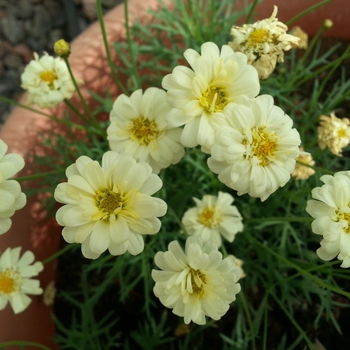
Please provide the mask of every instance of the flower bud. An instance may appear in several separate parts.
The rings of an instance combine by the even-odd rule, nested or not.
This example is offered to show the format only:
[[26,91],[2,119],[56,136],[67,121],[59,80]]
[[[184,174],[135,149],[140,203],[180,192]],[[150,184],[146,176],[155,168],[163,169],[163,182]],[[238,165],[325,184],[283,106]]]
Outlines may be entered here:
[[54,51],[58,57],[67,58],[70,54],[71,53],[70,44],[65,41],[64,39],[59,39],[61,40],[56,41],[54,45]]

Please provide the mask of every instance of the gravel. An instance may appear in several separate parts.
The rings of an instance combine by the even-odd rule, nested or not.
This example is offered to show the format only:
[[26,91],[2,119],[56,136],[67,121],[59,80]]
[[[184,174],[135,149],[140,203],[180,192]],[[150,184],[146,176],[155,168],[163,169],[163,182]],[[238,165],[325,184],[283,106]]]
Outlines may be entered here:
[[[67,41],[71,41],[89,25],[97,19],[96,6],[96,0],[0,0],[0,95],[16,100],[20,96],[23,91],[20,86],[21,82],[20,77],[25,67],[33,57],[33,52],[37,52],[40,56],[44,51],[53,54],[53,43],[62,37]],[[4,122],[13,107],[6,103],[0,101],[0,123]],[[122,0],[102,0],[102,5],[104,13],[113,7],[122,2]]]

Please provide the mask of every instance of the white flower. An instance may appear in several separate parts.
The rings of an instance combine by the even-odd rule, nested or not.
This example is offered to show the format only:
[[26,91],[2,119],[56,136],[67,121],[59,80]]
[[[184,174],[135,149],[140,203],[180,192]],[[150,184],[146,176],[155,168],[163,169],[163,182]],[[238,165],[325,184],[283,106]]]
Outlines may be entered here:
[[[311,176],[315,174],[315,170],[307,165],[313,166],[315,165],[315,161],[313,159],[311,154],[310,153],[304,152],[304,148],[299,146],[300,154],[296,159],[297,163],[296,161],[295,167],[291,175],[293,177],[297,180],[306,180]],[[304,164],[299,164],[302,163]]]
[[27,104],[36,104],[40,107],[45,108],[50,108],[54,107],[65,99],[70,99],[75,91],[75,88],[66,65],[64,61],[60,58],[55,58],[46,54],[39,58],[38,54],[34,52],[34,59],[26,67],[21,76],[22,83],[21,87],[28,92]]
[[325,175],[320,178],[324,185],[321,187],[317,187],[312,190],[312,197],[316,200],[308,200],[306,210],[315,220],[312,223],[312,230],[315,234],[322,235],[321,247],[316,251],[317,255],[323,260],[328,261],[337,256],[338,260],[343,260],[341,267],[346,268],[350,267],[350,171],[342,171],[337,173],[333,176],[329,175]]
[[266,79],[272,72],[275,68],[277,62],[284,62],[284,51],[288,51],[293,47],[298,47],[300,40],[298,37],[288,34],[287,33],[288,27],[276,18],[278,8],[274,5],[274,10],[270,18],[255,22],[254,24],[245,24],[241,27],[237,26],[233,26],[231,30],[232,40],[229,44],[233,49],[233,50],[241,52],[247,55],[249,64],[253,65],[257,70],[261,79]]
[[54,195],[58,202],[66,204],[57,211],[56,216],[57,222],[64,227],[62,233],[65,240],[69,243],[82,243],[82,252],[85,257],[95,259],[108,249],[112,255],[120,255],[127,251],[134,255],[141,253],[144,248],[143,234],[154,234],[159,231],[161,224],[157,217],[164,215],[167,208],[166,204],[162,199],[150,197],[162,187],[162,180],[152,172],[150,165],[144,162],[137,163],[135,159],[128,155],[120,155],[112,150],[103,154],[102,165],[86,156],[79,157],[76,162],[67,168],[66,173],[69,182],[59,184],[56,189]]
[[337,156],[342,157],[342,149],[346,147],[350,142],[350,120],[346,118],[341,119],[336,117],[333,111],[330,116],[322,115],[319,117],[320,121],[320,125],[318,128],[318,142],[321,149],[328,147],[331,152]]
[[205,316],[208,316],[215,320],[219,320],[229,309],[229,304],[234,301],[241,288],[237,282],[242,274],[240,268],[235,265],[234,259],[228,257],[223,259],[221,254],[217,249],[216,245],[211,242],[203,243],[199,238],[194,236],[187,238],[185,252],[184,252],[177,241],[172,241],[168,247],[168,251],[164,252],[158,252],[155,256],[155,263],[161,270],[152,270],[152,277],[155,281],[154,292],[164,306],[169,308],[173,308],[173,313],[184,318],[184,322],[188,324],[192,322],[202,325],[206,322]]
[[221,235],[230,242],[234,240],[236,233],[243,230],[242,218],[236,207],[232,204],[234,200],[232,196],[227,193],[219,192],[218,196],[206,195],[201,199],[193,198],[197,206],[186,211],[182,219],[182,222],[188,234],[200,237],[204,243],[208,241],[211,241],[219,247],[222,245]]
[[3,310],[9,301],[13,311],[17,314],[27,308],[31,301],[31,300],[26,294],[40,295],[43,291],[38,280],[31,279],[31,277],[37,276],[43,269],[43,264],[40,262],[33,263],[35,259],[34,255],[31,251],[27,251],[20,257],[21,246],[13,249],[8,248],[3,252],[0,258],[0,310]]
[[21,192],[21,188],[19,184],[16,180],[9,180],[9,178],[13,176],[18,172],[23,169],[25,163],[23,157],[18,154],[10,153],[12,154],[6,154],[8,147],[5,142],[0,139],[0,199],[1,197],[0,206],[0,234],[3,234],[9,230],[12,224],[10,217],[14,214],[15,211],[23,208],[26,203],[26,195]]
[[177,126],[185,125],[180,141],[187,147],[194,147],[199,144],[209,150],[215,139],[214,123],[222,119],[228,105],[240,96],[245,95],[249,97],[254,97],[259,94],[260,86],[256,70],[247,64],[247,56],[241,53],[236,53],[227,45],[222,46],[221,52],[215,43],[207,42],[201,46],[201,55],[192,49],[185,50],[184,55],[192,69],[182,66],[175,67],[172,73],[164,77],[162,83],[163,88],[167,90],[167,98],[170,104],[174,107],[168,116],[170,125]]
[[162,168],[166,168],[171,164],[175,164],[180,161],[184,154],[184,148],[180,141],[182,129],[169,127],[166,116],[172,108],[166,100],[166,94],[163,90],[156,88],[149,88],[142,95],[142,90],[137,90],[129,97],[123,94],[118,97],[113,106],[110,116],[111,123],[107,130],[108,137],[110,148],[114,151],[131,155],[138,161],[145,161],[151,165],[155,173],[159,173]]
[[226,125],[219,126],[216,132],[216,141],[211,150],[211,156],[208,160],[209,168],[215,173],[219,174],[219,180],[234,190],[238,191],[238,196],[247,193],[253,197],[260,197],[262,201],[279,188],[286,184],[295,166],[295,159],[299,154],[298,146],[301,142],[298,131],[292,128],[293,120],[278,107],[273,105],[273,98],[268,95],[263,95],[253,99],[244,99],[246,105],[229,105],[226,112]]

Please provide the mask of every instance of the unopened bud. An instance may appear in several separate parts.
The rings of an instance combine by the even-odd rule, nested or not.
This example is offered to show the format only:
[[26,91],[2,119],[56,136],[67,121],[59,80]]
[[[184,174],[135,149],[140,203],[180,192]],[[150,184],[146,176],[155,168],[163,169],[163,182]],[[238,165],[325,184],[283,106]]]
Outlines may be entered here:
[[330,29],[333,25],[333,21],[329,19],[326,19],[323,24],[326,29]]
[[56,42],[54,45],[54,51],[58,57],[67,58],[70,54],[71,53],[70,44],[65,41],[64,39],[61,39],[57,41]]

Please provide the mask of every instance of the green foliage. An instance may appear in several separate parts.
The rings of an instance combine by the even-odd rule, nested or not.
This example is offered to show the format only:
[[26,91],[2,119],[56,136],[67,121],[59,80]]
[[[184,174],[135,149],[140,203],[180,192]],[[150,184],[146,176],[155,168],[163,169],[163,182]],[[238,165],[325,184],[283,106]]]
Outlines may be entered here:
[[[199,148],[188,150],[181,162],[162,171],[160,175],[165,184],[157,195],[168,203],[169,211],[162,221],[161,233],[146,238],[144,252],[138,256],[125,255],[116,257],[105,254],[95,261],[84,261],[77,250],[66,254],[71,260],[75,260],[72,284],[59,290],[56,304],[71,308],[70,323],[55,316],[58,331],[56,339],[62,349],[191,349],[294,349],[313,348],[318,328],[328,321],[340,335],[342,331],[335,315],[348,305],[349,294],[343,289],[349,287],[350,276],[347,270],[340,269],[338,261],[324,263],[315,254],[320,239],[310,229],[311,218],[305,212],[306,201],[310,198],[311,189],[321,184],[320,175],[350,168],[350,159],[346,148],[344,158],[335,157],[327,150],[321,151],[317,144],[317,125],[319,116],[334,111],[343,112],[345,103],[350,103],[350,78],[342,65],[350,56],[349,48],[333,60],[337,45],[322,52],[322,40],[314,40],[306,52],[294,50],[286,54],[285,60],[268,79],[261,84],[261,94],[271,94],[276,102],[294,121],[306,150],[312,154],[316,164],[316,174],[306,181],[290,180],[288,184],[270,196],[266,202],[247,196],[237,197],[235,192],[225,187],[209,169],[206,163],[207,157]],[[233,243],[224,243],[223,254],[233,254],[244,261],[245,278],[241,280],[242,291],[226,315],[218,322],[209,321],[205,326],[185,325],[153,296],[153,282],[149,274],[154,267],[153,258],[157,251],[164,251],[171,240],[185,241],[181,220],[184,212],[193,205],[192,197],[200,198],[206,194],[216,194],[220,191],[229,192],[235,197],[235,204],[244,218],[244,232],[238,234]],[[198,50],[203,42],[212,41],[220,45],[227,43],[230,28],[249,8],[241,12],[232,10],[234,0],[192,0],[186,1],[176,0],[174,10],[165,6],[151,13],[154,19],[146,24],[137,22],[130,28],[131,41],[114,43],[122,64],[115,71],[130,78],[125,89],[130,92],[141,87],[161,86],[161,79],[183,60],[183,51],[188,48]],[[52,167],[52,175],[46,177],[44,190],[51,193],[58,182],[64,180],[64,171],[79,155],[86,155],[99,161],[108,147],[104,132],[108,123],[88,126],[79,140],[72,134],[68,145],[67,138],[58,135],[43,142],[56,155],[55,159],[42,157],[34,159],[39,164]],[[101,105],[95,114],[110,111],[113,101],[109,94],[104,97],[91,94]]]

